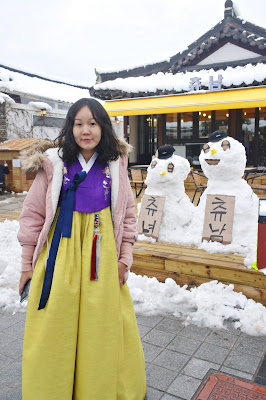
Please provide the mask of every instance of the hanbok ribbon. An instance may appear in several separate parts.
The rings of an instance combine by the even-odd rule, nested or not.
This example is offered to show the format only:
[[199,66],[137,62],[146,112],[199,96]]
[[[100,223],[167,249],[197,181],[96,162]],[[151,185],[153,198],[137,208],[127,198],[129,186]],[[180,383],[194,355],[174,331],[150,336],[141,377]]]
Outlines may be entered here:
[[91,259],[91,273],[90,280],[99,280],[99,268],[100,252],[100,248],[101,234],[94,234],[93,241]]
[[80,172],[76,173],[73,179],[68,186],[63,196],[61,204],[60,210],[55,229],[48,258],[46,264],[46,268],[41,296],[38,309],[39,310],[44,308],[48,300],[50,294],[53,277],[56,258],[61,237],[71,237],[73,214],[74,203],[75,197],[75,193],[80,183],[84,181],[87,175],[85,171]]
[[97,233],[101,230],[99,228],[101,223],[99,217],[99,213],[95,213],[94,216],[94,232],[92,248],[91,259],[91,273],[90,280],[99,280],[99,268],[100,252],[100,248],[101,234]]

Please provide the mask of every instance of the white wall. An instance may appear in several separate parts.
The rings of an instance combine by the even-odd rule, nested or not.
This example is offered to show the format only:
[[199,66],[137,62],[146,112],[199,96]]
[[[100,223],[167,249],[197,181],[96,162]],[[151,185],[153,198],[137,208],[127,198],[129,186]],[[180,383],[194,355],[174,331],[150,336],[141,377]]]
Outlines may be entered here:
[[243,48],[238,46],[231,43],[226,43],[226,44],[216,51],[209,56],[204,59],[196,65],[206,65],[214,63],[226,62],[233,61],[237,61],[243,59],[247,59],[256,57],[260,56],[260,54],[244,49]]

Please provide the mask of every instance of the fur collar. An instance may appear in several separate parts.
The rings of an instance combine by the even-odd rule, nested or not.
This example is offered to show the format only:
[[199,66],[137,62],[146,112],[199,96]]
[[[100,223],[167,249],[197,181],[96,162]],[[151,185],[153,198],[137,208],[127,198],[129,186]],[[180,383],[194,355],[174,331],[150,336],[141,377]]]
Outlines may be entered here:
[[[57,142],[46,139],[41,139],[29,148],[20,152],[20,157],[22,169],[25,173],[32,172],[37,172],[38,170],[43,168],[43,162],[44,158],[51,156],[47,150],[53,148],[57,148]],[[123,138],[118,138],[119,144],[119,148],[123,156],[124,155],[128,155],[132,148],[132,146],[127,143]]]

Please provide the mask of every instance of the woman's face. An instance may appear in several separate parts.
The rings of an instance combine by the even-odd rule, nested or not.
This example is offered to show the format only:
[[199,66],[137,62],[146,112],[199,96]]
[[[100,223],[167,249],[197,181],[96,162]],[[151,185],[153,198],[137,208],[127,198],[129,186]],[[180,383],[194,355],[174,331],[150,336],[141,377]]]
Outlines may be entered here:
[[74,119],[73,130],[73,134],[75,141],[80,148],[80,151],[84,158],[87,163],[93,154],[94,154],[95,150],[101,139],[101,134],[102,130],[99,124],[95,120],[89,107],[85,105],[78,111]]

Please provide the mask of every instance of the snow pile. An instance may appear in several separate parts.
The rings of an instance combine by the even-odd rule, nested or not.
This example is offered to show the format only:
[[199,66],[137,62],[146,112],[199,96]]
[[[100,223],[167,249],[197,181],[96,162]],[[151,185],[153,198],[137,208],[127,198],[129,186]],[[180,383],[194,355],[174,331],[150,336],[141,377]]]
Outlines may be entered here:
[[14,104],[15,102],[11,97],[4,93],[0,92],[0,104],[3,104],[5,102],[8,104]]
[[263,305],[245,297],[242,293],[233,292],[234,285],[225,285],[216,281],[205,283],[196,288],[186,290],[187,286],[180,287],[175,281],[169,278],[163,284],[155,278],[144,277],[130,273],[128,284],[133,301],[136,313],[143,315],[163,315],[167,313],[184,318],[186,326],[190,323],[212,328],[226,329],[225,321],[229,321],[233,322],[233,326],[250,335],[266,335],[266,309]]
[[41,97],[54,100],[55,101],[63,101],[72,103],[83,97],[90,97],[88,89],[83,89],[63,83],[58,83],[35,77],[31,77],[19,72],[12,72],[5,68],[0,67],[0,89],[4,90],[8,90],[10,92],[14,91],[25,94],[29,96],[34,96]]
[[26,308],[26,305],[20,306],[18,291],[18,287],[20,278],[21,266],[21,247],[17,240],[17,234],[19,226],[18,221],[11,221],[7,220],[0,224],[0,308],[3,307],[7,311],[19,311]]
[[34,108],[38,110],[41,110],[52,111],[52,107],[48,104],[44,102],[38,102],[32,101],[28,103],[30,105]]
[[[165,91],[188,92],[190,91],[190,79],[195,77],[200,78],[201,84],[202,86],[209,87],[209,79],[211,75],[214,80],[218,79],[218,75],[222,75],[222,86],[228,88],[234,85],[234,86],[247,85],[251,85],[255,82],[263,82],[266,78],[266,65],[261,63],[255,64],[257,65],[248,64],[244,66],[230,67],[216,71],[212,69],[203,69],[199,71],[185,72],[180,72],[175,74],[159,72],[150,76],[145,76],[124,78],[118,78],[112,81],[108,81],[94,85],[94,90],[119,90],[130,93],[149,92],[155,92],[159,90]],[[198,91],[192,93],[200,93]]]

